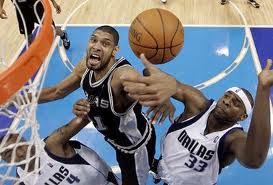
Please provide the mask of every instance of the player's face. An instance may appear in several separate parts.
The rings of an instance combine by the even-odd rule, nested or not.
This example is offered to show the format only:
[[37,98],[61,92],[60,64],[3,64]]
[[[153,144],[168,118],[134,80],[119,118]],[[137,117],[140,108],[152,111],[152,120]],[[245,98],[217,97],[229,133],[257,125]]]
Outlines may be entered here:
[[115,58],[115,54],[119,46],[115,46],[114,40],[113,36],[109,33],[101,31],[102,30],[96,30],[92,35],[89,41],[87,52],[86,64],[88,68],[95,71],[97,70],[98,71],[103,69],[110,65],[110,61]]
[[[15,161],[13,162],[20,162],[26,159],[27,152],[29,145],[25,144],[21,145],[17,145],[20,143],[25,142],[25,141],[22,137],[19,142],[17,142],[18,134],[13,134],[11,135],[10,135],[7,141],[4,145],[4,147],[12,146],[9,148],[8,148],[0,154],[3,160],[8,161],[6,162],[11,162],[13,153],[15,153]],[[32,156],[35,151],[34,150],[34,146],[31,150],[31,155],[29,156]],[[16,143],[17,147],[15,149],[15,145]]]
[[245,112],[245,108],[243,103],[241,100],[235,93],[231,92],[226,92],[219,100],[213,112],[214,112],[215,117],[219,118],[222,120],[230,122],[236,122],[240,120],[244,119]]

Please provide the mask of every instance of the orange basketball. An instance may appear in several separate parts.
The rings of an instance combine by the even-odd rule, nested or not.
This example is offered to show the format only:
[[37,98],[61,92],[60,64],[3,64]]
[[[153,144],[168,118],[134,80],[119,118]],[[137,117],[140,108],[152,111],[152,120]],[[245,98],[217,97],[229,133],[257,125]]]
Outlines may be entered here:
[[133,21],[129,29],[129,44],[135,55],[139,57],[140,53],[144,53],[146,57],[151,63],[156,64],[162,64],[167,62],[171,60],[178,55],[184,44],[184,32],[182,24],[178,18],[174,14],[169,11],[163,9],[155,8],[144,11],[139,14]]

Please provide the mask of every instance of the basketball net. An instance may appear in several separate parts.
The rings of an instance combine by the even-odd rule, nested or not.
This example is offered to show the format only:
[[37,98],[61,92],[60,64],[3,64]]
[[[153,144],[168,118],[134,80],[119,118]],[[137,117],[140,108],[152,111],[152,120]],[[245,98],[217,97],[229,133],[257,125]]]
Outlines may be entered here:
[[[44,147],[38,132],[39,128],[39,125],[36,118],[36,111],[38,98],[40,90],[41,90],[48,64],[54,49],[53,41],[54,35],[52,25],[52,18],[50,5],[48,0],[37,0],[34,6],[34,10],[39,24],[32,34],[37,35],[31,45],[28,45],[28,39],[26,34],[25,36],[25,46],[24,50],[17,60],[4,71],[0,73],[0,155],[1,159],[0,164],[0,184],[18,184],[21,182],[25,182],[25,184],[36,184],[38,177],[38,172],[43,167],[39,165],[39,156]],[[39,18],[36,7],[38,2],[42,2],[45,12],[42,18]],[[19,7],[16,1],[12,1],[22,18],[25,31],[27,33],[25,20]],[[20,178],[16,176],[16,167],[20,165],[22,168],[21,176]],[[13,142],[10,138],[13,134],[19,134]],[[28,183],[28,178],[32,181]]]

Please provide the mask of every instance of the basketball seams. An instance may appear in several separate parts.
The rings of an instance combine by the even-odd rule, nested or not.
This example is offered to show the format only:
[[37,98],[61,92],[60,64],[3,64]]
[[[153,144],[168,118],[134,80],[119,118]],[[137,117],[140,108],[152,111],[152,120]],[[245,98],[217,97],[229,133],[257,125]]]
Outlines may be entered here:
[[130,40],[131,44],[135,44],[134,45],[148,49],[169,49],[167,48],[171,49],[171,48],[179,46],[183,44],[184,43],[181,43],[176,45],[165,47],[160,48],[162,47],[152,47],[146,46],[139,44],[136,43],[129,39],[129,42]]
[[[157,55],[158,51],[158,44],[156,39],[153,35],[144,25],[141,21],[141,20],[138,19],[140,18],[136,18],[136,19],[143,28],[151,37],[155,42],[156,44],[156,49],[155,47],[156,51],[155,54],[152,56],[146,59],[151,59]],[[138,45],[134,43],[134,42],[132,43],[136,45]],[[139,46],[144,47],[142,45]]]
[[156,39],[153,35],[144,25],[141,21],[141,20],[138,19],[140,18],[136,18],[136,19],[147,33],[150,35],[155,42],[158,49],[158,44]]
[[145,56],[148,60],[149,58],[149,60],[157,55],[159,49],[156,48],[146,47],[142,45],[141,45],[131,42],[131,45],[135,45],[135,46],[144,48],[145,49],[150,49],[155,51],[155,55],[154,53],[151,57]]
[[[166,41],[165,34],[165,29],[162,16],[159,9],[156,9],[159,15],[161,22],[163,34],[163,46],[165,46],[165,42],[166,44],[165,39]],[[166,47],[164,47],[163,51],[162,58],[160,63],[163,63],[164,62],[165,52]]]
[[[175,56],[177,55],[173,54],[172,49],[173,46],[172,45],[173,41],[178,30],[180,24],[180,20],[178,18],[177,21],[177,27],[175,32],[171,40],[171,42],[170,53],[173,55],[171,56]],[[183,43],[183,42],[182,41],[182,43]],[[179,43],[179,45],[180,45],[180,44]]]
[[[147,54],[147,58],[154,64],[162,64],[168,62],[174,58],[179,52],[183,46],[184,42],[184,38],[183,26],[179,19],[173,14],[163,9],[158,8],[154,8],[143,12],[136,17],[131,25],[130,29],[134,29],[134,32],[130,32],[129,37],[129,41],[131,48],[136,55],[139,55],[139,53],[143,53]],[[180,32],[180,28],[182,29]]]

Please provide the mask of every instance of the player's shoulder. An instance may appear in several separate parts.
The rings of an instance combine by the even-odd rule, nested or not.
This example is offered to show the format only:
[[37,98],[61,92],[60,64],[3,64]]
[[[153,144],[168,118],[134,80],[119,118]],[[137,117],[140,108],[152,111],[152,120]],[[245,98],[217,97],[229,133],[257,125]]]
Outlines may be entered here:
[[244,132],[241,126],[237,126],[239,127],[234,127],[234,128],[230,130],[227,136],[227,138],[231,139],[232,140],[237,138],[241,138],[246,136],[247,134],[248,133]]
[[233,143],[241,139],[246,139],[247,137],[247,133],[243,131],[242,127],[235,127],[232,129],[228,131],[230,132],[227,132],[227,134],[225,138],[224,145],[228,147],[229,148],[231,147]]
[[73,74],[79,77],[80,78],[81,78],[88,68],[87,69],[85,58],[84,58],[80,60],[75,67],[72,72],[72,74]]
[[116,68],[131,67],[132,67],[131,63],[125,58],[123,57],[119,57],[121,58],[116,59],[115,69]]
[[114,72],[114,75],[118,77],[119,77],[124,74],[129,74],[129,75],[133,73],[134,74],[138,73],[136,69],[124,58],[123,57],[121,58],[118,60],[117,59],[118,65],[117,64],[116,68]]

